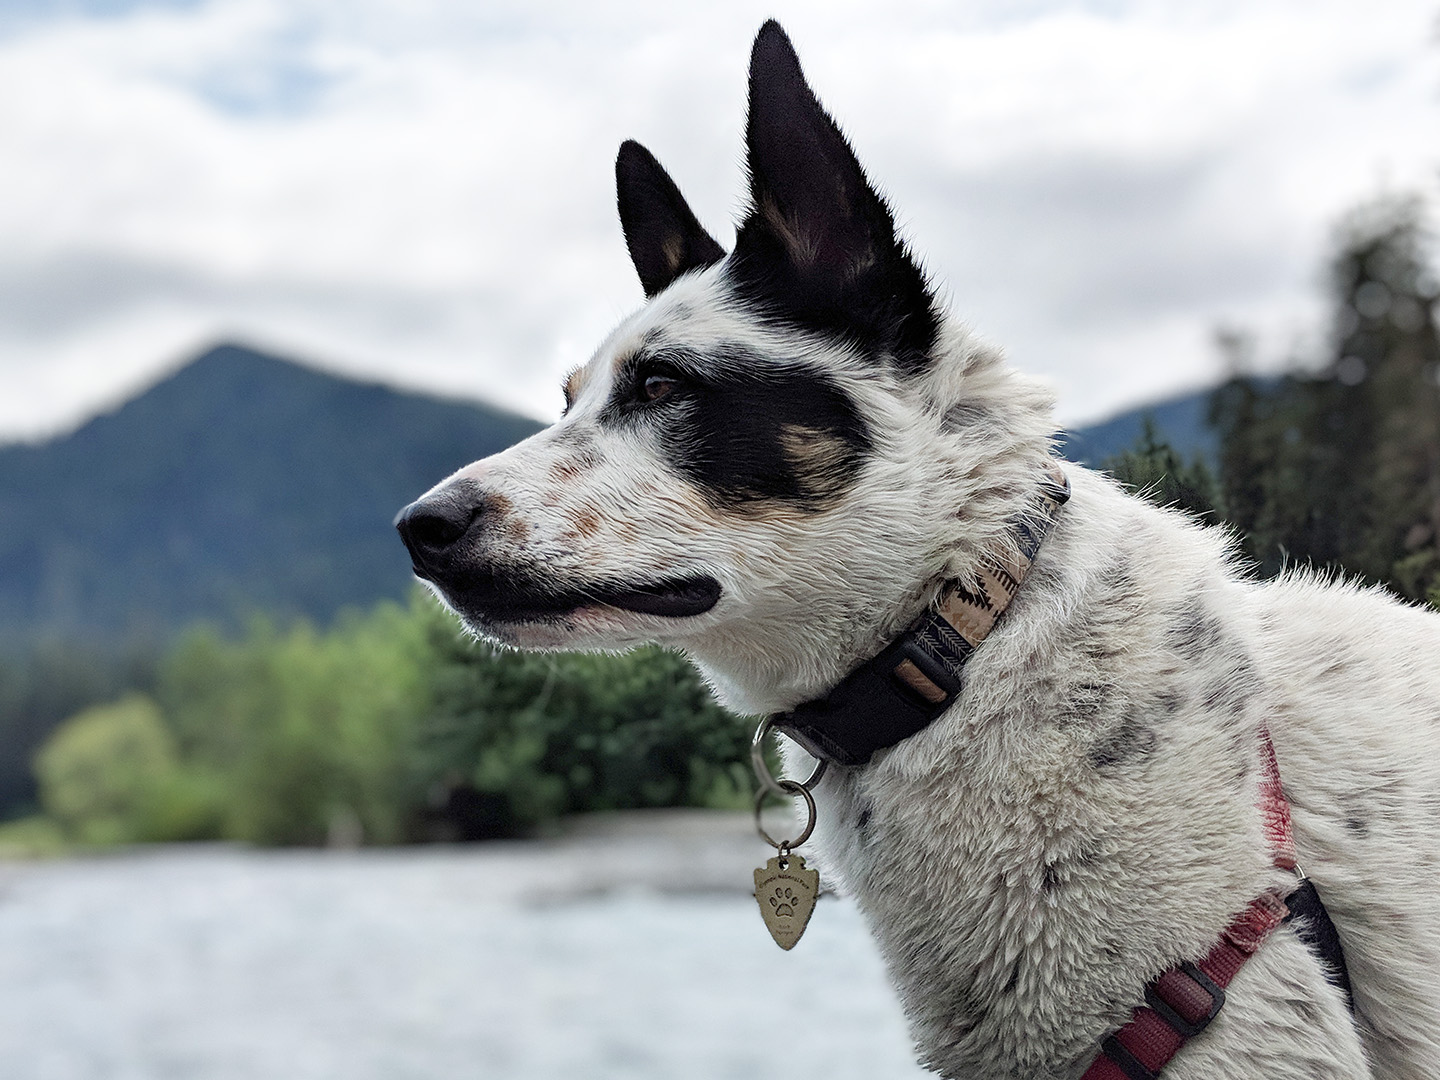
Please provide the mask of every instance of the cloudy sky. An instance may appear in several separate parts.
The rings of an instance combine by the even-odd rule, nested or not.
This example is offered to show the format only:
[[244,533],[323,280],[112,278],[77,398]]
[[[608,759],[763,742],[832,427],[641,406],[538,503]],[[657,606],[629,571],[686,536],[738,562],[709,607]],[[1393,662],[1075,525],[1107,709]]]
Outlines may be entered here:
[[740,204],[745,65],[753,32],[772,13],[788,27],[814,84],[900,212],[904,227],[956,311],[1058,389],[1063,420],[1077,423],[1219,377],[1211,334],[1218,323],[1254,328],[1268,357],[1290,353],[1321,325],[1320,268],[1339,214],[1378,191],[1436,191],[1440,159],[1440,4],[1432,0],[1216,0],[1202,3],[1030,0],[669,4],[648,0],[618,5],[567,0],[0,0],[0,439],[51,434],[119,400],[216,339],[242,340],[351,374],[497,401],[543,419],[559,412],[558,381],[641,296],[615,222],[612,159],[622,138],[640,138],[665,162],[711,230],[727,245]]

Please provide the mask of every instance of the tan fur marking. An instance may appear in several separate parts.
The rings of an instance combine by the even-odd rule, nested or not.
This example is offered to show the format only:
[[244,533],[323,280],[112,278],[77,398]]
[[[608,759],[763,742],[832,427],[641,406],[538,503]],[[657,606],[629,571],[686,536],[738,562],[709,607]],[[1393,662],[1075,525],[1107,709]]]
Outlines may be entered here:
[[767,197],[762,202],[761,211],[765,219],[772,229],[781,239],[793,262],[798,266],[806,267],[815,265],[818,257],[818,250],[812,240],[799,231],[795,223],[789,219],[772,199]]
[[571,404],[578,399],[584,380],[584,368],[577,368],[568,374],[563,385],[566,401]]
[[662,253],[669,271],[672,275],[678,271],[684,254],[683,239],[677,234],[669,234],[662,243]]
[[583,538],[590,538],[600,531],[601,520],[600,515],[593,509],[587,507],[574,515],[573,519],[576,533]]
[[611,369],[613,373],[617,373],[627,364],[632,360],[635,354],[634,348],[628,348],[618,351],[612,359],[611,364]]
[[847,448],[843,442],[816,429],[797,424],[783,426],[779,433],[779,440],[787,456],[796,469],[802,484],[814,495],[830,494],[828,480],[842,471],[846,462]]
[[558,482],[564,483],[575,480],[582,476],[592,463],[582,458],[573,457],[561,459],[552,464],[550,471],[551,478]]
[[494,534],[516,544],[523,543],[531,536],[532,528],[523,516],[515,513],[513,503],[506,496],[491,493],[485,496],[485,516],[488,522],[488,528]]

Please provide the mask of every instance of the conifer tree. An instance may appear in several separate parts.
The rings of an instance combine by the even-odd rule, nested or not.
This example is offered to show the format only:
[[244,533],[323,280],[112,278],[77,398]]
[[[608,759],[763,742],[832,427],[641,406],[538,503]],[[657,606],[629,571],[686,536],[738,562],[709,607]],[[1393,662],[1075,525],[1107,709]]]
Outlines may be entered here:
[[1385,583],[1407,598],[1422,599],[1440,583],[1440,345],[1436,325],[1437,287],[1427,262],[1427,241],[1418,200],[1385,198],[1358,209],[1342,223],[1331,271],[1333,322],[1326,351],[1313,371],[1293,373],[1270,385],[1237,375],[1212,398],[1211,417],[1221,433],[1220,487],[1230,520],[1242,530],[1248,551],[1268,576],[1288,563],[1333,568]]

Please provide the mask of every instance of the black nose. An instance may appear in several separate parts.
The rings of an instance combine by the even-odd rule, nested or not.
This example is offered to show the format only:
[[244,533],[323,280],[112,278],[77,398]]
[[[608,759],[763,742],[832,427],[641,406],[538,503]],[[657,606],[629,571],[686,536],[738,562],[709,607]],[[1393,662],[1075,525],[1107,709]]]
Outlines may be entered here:
[[404,507],[395,518],[394,524],[411,555],[415,571],[421,577],[430,578],[443,573],[452,563],[457,553],[466,546],[460,542],[476,528],[484,512],[484,501],[479,492],[467,484],[453,485]]

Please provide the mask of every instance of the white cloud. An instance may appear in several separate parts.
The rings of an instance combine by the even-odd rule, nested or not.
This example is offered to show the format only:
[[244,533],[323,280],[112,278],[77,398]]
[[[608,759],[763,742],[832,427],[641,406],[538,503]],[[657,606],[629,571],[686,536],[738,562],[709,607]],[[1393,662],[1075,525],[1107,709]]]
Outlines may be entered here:
[[1206,5],[1030,3],[964,7],[916,2],[882,14],[858,4],[607,5],[316,0],[217,0],[17,23],[0,42],[0,436],[46,431],[78,418],[221,334],[254,340],[370,376],[492,398],[541,417],[558,409],[557,381],[640,296],[614,219],[611,162],[620,139],[638,136],[661,157],[722,241],[739,206],[745,58],[754,28],[778,6],[815,84],[901,212],[911,236],[957,308],[1030,370],[1055,379],[1069,419],[1205,381],[1216,372],[1209,334],[1217,321],[1253,323],[1281,342],[1316,319],[1315,282],[1333,217],[1381,185],[1434,187],[1440,78],[1429,2],[1365,5],[1280,1]]

